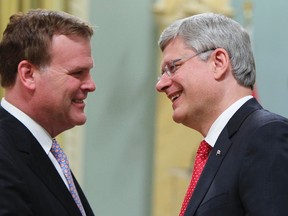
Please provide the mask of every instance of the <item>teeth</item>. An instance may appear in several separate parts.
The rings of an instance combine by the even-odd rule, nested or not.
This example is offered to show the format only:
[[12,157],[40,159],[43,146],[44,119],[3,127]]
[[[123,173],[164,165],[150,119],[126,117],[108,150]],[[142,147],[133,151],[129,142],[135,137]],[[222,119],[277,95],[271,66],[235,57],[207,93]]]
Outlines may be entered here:
[[172,102],[176,100],[180,95],[181,94],[178,94],[171,97]]
[[74,99],[73,102],[78,103],[83,103],[83,100],[80,100]]

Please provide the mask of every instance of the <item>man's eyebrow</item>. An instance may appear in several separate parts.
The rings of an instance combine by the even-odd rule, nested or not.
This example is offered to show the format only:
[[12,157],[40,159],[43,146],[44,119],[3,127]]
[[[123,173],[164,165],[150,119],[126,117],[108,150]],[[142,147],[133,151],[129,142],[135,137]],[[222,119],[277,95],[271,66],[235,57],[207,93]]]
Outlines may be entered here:
[[163,67],[164,67],[168,64],[174,63],[179,61],[183,58],[179,58],[175,59],[171,59],[167,61],[164,61],[162,65],[160,66]]
[[93,67],[93,65],[91,66],[83,67],[85,66],[81,67],[83,66],[78,66],[74,68],[71,68],[70,70],[71,72],[80,71],[91,70]]

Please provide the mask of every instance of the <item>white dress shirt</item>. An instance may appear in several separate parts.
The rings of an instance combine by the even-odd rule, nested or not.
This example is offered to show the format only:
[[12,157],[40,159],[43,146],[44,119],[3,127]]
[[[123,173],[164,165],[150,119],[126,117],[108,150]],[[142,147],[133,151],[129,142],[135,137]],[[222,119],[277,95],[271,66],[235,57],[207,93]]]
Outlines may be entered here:
[[248,96],[246,96],[240,99],[234,103],[223,112],[216,120],[212,125],[209,130],[205,139],[206,142],[213,147],[214,147],[215,144],[221,132],[224,128],[230,119],[237,111],[242,105],[250,99],[254,97],[250,95]]
[[43,149],[50,159],[67,187],[69,189],[67,180],[66,179],[59,164],[50,150],[52,146],[52,138],[45,129],[36,122],[31,118],[19,109],[13,105],[3,98],[2,98],[1,102],[1,106],[8,112],[16,118],[26,126],[27,128],[33,135],[40,144]]

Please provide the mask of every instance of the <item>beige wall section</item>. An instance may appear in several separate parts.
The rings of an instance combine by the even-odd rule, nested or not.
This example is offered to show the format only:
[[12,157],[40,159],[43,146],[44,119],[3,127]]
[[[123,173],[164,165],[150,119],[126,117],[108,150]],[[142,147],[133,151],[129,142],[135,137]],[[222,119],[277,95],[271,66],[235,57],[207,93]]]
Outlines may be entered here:
[[69,11],[73,14],[87,21],[88,21],[89,14],[87,13],[89,12],[88,8],[89,8],[88,4],[88,0],[70,0],[69,3]]
[[[2,37],[2,34],[9,20],[10,15],[14,13],[19,7],[18,2],[19,4],[18,0],[9,0],[11,1],[0,0],[0,41]],[[4,93],[2,88],[0,88],[0,95],[1,99]]]
[[[8,22],[11,15],[19,11],[23,11],[24,12],[32,8],[42,8],[65,11],[77,16],[81,17],[82,19],[86,19],[87,13],[87,0],[0,0],[0,32],[1,34],[0,39],[2,36],[2,34]],[[80,184],[81,184],[83,180],[83,176],[82,169],[83,171],[84,137],[84,126],[76,127],[72,129],[65,132],[58,137],[59,141],[63,147],[69,159],[70,165]],[[0,88],[0,96],[3,97],[3,90],[4,89]]]
[[187,186],[188,186],[191,174],[191,170],[197,147],[202,137],[199,133],[182,125],[173,122],[172,117],[172,109],[170,100],[168,100],[164,94],[158,97],[156,135],[155,157],[154,180],[154,197],[153,204],[154,216],[173,216],[178,215],[181,204],[186,191]]
[[[156,131],[154,169],[154,183],[153,206],[153,216],[174,216],[179,214],[183,199],[190,180],[196,151],[201,140],[202,140],[202,136],[196,131],[179,124],[176,124],[172,119],[172,112],[173,112],[171,103],[164,94],[159,94],[157,102],[157,114]],[[184,17],[204,12],[212,12],[222,13],[231,16],[232,12],[229,0],[158,0],[154,6],[154,10],[158,25],[159,35],[165,27],[175,20]],[[161,56],[159,60],[160,63]]]

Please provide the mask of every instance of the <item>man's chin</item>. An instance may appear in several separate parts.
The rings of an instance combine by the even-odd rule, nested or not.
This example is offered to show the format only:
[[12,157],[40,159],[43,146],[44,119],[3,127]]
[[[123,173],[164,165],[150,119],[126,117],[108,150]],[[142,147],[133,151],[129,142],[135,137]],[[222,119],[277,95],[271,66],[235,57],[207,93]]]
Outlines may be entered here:
[[79,116],[79,117],[75,119],[74,117],[73,121],[75,125],[75,126],[79,126],[85,124],[87,119],[86,115],[81,115],[83,116]]
[[172,117],[175,122],[178,123],[182,123],[182,117],[178,115],[177,115],[174,113]]

